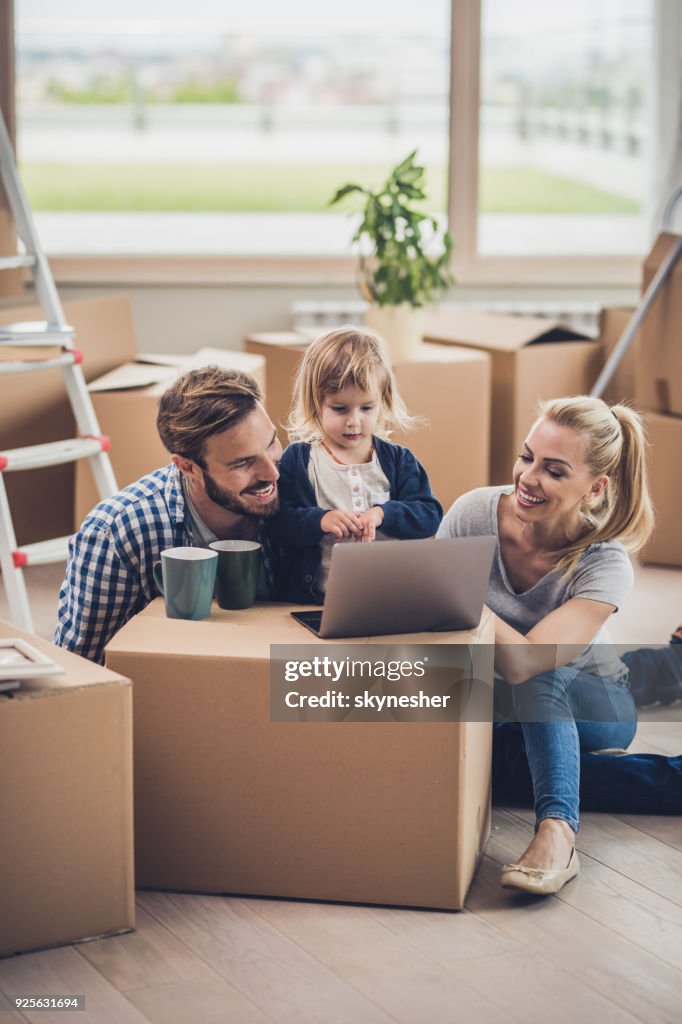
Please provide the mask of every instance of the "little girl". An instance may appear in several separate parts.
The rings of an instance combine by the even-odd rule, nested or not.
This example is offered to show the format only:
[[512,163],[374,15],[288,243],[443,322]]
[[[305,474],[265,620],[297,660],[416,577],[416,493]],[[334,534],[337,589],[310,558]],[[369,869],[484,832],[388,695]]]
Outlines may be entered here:
[[281,459],[279,488],[281,507],[272,527],[288,552],[286,599],[300,603],[323,602],[333,543],[350,540],[369,542],[379,538],[416,539],[434,536],[442,517],[442,507],[432,494],[426,472],[409,450],[386,440],[394,427],[406,428],[414,423],[399,395],[378,334],[346,325],[316,340],[305,352],[294,384],[294,403],[288,426],[291,443]]

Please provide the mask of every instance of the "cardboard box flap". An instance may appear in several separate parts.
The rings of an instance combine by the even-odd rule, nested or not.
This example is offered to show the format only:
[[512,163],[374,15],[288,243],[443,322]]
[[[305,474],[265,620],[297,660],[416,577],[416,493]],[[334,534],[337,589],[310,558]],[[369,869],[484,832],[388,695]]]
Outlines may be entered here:
[[174,367],[158,364],[144,364],[137,362],[133,363],[125,363],[99,378],[88,386],[89,392],[117,391],[144,388],[169,380],[176,372]]
[[253,374],[258,372],[263,366],[263,357],[237,351],[208,348],[204,348],[189,356],[162,355],[143,356],[134,362],[128,362],[107,373],[89,385],[89,392],[118,391],[147,388],[169,383],[178,374],[190,369],[195,369],[210,365],[222,366]]
[[136,362],[168,367],[181,367],[185,365],[187,359],[186,355],[147,353],[138,354]]
[[466,310],[444,304],[428,319],[424,337],[426,341],[444,341],[487,350],[513,352],[532,344],[543,344],[564,341],[580,341],[589,340],[585,335],[543,318],[496,314]]

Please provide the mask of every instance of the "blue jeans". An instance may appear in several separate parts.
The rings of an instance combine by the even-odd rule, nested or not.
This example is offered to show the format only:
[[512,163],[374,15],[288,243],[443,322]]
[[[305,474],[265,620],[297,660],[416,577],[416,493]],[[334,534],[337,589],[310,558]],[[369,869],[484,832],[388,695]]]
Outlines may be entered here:
[[[560,817],[577,830],[579,804],[584,810],[620,813],[682,814],[682,756],[669,757],[654,754],[604,755],[591,752],[608,747],[627,747],[634,736],[636,725],[635,703],[628,687],[602,680],[566,667],[511,688],[505,684],[496,689],[496,708],[515,720],[495,722],[493,740],[493,798],[496,803],[523,804],[535,801],[537,818]],[[673,647],[630,652],[622,657],[629,669],[629,679],[634,695],[652,696],[652,680],[658,680],[654,699],[664,699],[680,682],[680,650]]]
[[[580,758],[583,753],[610,747],[628,747],[636,732],[636,711],[634,701],[626,683],[611,682],[569,666],[565,666],[537,676],[510,688],[515,722],[520,726],[532,783],[537,824],[546,818],[563,819],[577,832],[579,825]],[[505,689],[507,684],[502,683],[497,686]]]
[[657,702],[664,704],[672,703],[682,697],[682,642],[674,636],[669,645],[656,648],[644,648],[627,652],[621,656],[629,671],[628,681],[635,703],[639,706]]

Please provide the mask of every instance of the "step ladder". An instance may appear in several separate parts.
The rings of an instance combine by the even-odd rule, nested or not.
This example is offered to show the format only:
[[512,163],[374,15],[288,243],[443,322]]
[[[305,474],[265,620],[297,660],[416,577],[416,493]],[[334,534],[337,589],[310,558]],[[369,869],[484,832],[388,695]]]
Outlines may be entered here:
[[[41,372],[59,367],[62,372],[66,391],[76,423],[78,438],[0,451],[0,569],[10,611],[10,621],[31,633],[33,626],[23,569],[27,566],[66,560],[69,536],[18,547],[4,479],[6,473],[58,465],[89,458],[100,498],[116,493],[117,485],[108,454],[109,440],[101,435],[96,417],[81,368],[82,354],[74,345],[74,329],[67,323],[46,256],[41,248],[25,193],[18,176],[12,144],[0,112],[0,180],[6,193],[17,236],[23,251],[11,256],[0,256],[0,270],[26,268],[31,270],[36,294],[45,316],[44,321],[0,325],[0,375]],[[40,349],[52,350],[42,355]]]

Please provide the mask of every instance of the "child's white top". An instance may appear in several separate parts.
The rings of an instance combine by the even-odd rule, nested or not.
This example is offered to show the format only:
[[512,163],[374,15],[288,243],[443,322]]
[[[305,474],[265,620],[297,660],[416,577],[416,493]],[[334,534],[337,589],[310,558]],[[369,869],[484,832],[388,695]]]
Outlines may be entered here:
[[[314,490],[318,506],[327,510],[338,509],[361,513],[377,505],[382,505],[390,499],[390,488],[388,479],[382,469],[375,452],[369,462],[355,465],[338,464],[320,445],[312,444],[308,468],[309,478]],[[325,534],[321,543],[321,560],[315,583],[320,593],[325,593],[332,548],[337,539],[331,534]],[[381,531],[377,531],[377,539],[381,539]]]

